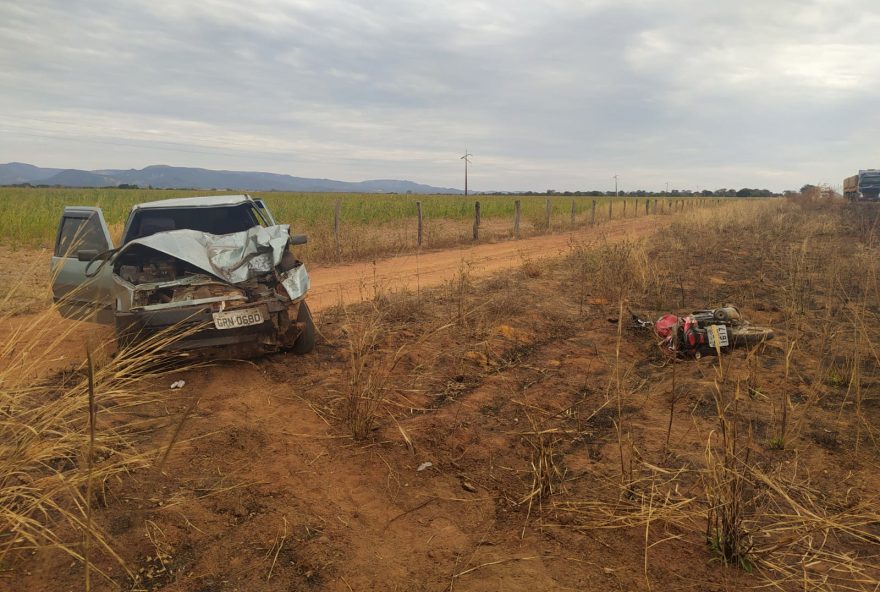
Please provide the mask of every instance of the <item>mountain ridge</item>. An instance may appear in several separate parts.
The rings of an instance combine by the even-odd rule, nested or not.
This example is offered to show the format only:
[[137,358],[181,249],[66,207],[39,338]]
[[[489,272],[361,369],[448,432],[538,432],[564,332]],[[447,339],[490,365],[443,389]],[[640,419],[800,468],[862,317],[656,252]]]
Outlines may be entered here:
[[462,194],[460,189],[437,187],[406,180],[390,179],[377,179],[354,182],[315,178],[299,177],[285,174],[250,171],[215,170],[195,167],[179,167],[168,165],[150,165],[140,169],[98,169],[94,170],[46,168],[19,162],[0,164],[0,185],[37,185],[75,187],[115,187],[121,185],[133,185],[163,189],[270,191],[378,193],[452,194]]

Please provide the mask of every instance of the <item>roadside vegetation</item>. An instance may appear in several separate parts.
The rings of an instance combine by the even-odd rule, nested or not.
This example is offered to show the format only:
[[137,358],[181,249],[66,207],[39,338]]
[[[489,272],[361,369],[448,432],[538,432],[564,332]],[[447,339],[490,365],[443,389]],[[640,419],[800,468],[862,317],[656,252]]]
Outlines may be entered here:
[[[160,351],[178,337],[170,333],[114,353],[114,342],[89,335],[73,352],[64,346],[81,334],[77,323],[58,324],[58,313],[52,305],[33,317],[32,323],[7,333],[0,349],[0,549],[0,572],[5,580],[12,557],[60,555],[81,566],[86,590],[104,586],[113,576],[138,581],[105,524],[95,523],[93,514],[108,505],[122,480],[146,478],[160,470],[176,439],[165,440],[170,425],[179,424],[186,416],[173,417],[180,402],[170,400],[166,390],[155,385],[177,367],[175,358]],[[47,366],[62,361],[67,354],[73,363],[57,373],[46,372]],[[9,322],[9,313],[4,313],[0,321]]]
[[[614,202],[611,213],[614,219],[644,216],[646,199],[554,196],[487,196],[350,194],[257,192],[252,195],[266,200],[277,221],[290,224],[295,232],[309,234],[310,240],[303,253],[312,264],[355,260],[415,250],[417,243],[417,202],[421,202],[423,215],[423,249],[440,248],[473,242],[474,202],[480,201],[482,222],[480,241],[507,240],[514,236],[514,201],[521,201],[520,237],[587,225],[593,221],[593,202],[596,202],[595,223],[609,220],[609,200]],[[9,248],[49,248],[53,245],[61,213],[65,205],[84,205],[101,207],[114,238],[120,237],[128,211],[135,203],[186,196],[231,193],[222,191],[186,190],[25,188],[0,188],[0,245]],[[668,213],[672,207],[693,207],[697,203],[711,203],[715,198],[657,198],[658,213]],[[340,201],[339,240],[335,233],[334,222],[337,201]],[[549,230],[547,222],[547,199],[551,204]],[[574,203],[575,223],[570,222]],[[650,207],[653,212],[655,198],[650,198]]]

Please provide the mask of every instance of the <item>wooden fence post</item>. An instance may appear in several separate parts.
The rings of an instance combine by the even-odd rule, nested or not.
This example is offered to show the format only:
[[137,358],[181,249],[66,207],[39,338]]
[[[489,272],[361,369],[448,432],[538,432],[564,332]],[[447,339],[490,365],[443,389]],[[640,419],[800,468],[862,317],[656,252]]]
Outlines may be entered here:
[[609,220],[611,220],[613,216],[613,200],[610,200],[609,198]]
[[418,221],[417,232],[417,244],[419,247],[422,245],[423,237],[423,226],[422,205],[421,201],[417,201],[416,204]]
[[625,218],[626,216],[627,205],[627,201],[625,198],[623,201],[623,207],[622,218]]
[[645,202],[645,215],[648,215],[649,213],[650,199],[646,199]]
[[479,238],[479,231],[481,219],[481,211],[480,202],[476,200],[475,205],[475,216],[473,228],[473,240],[478,242]]
[[551,226],[552,206],[551,199],[547,197],[545,207],[546,228],[548,233],[551,231]]
[[653,203],[653,214],[657,215],[657,208],[658,202],[657,198],[654,198]]
[[576,203],[574,199],[573,199],[571,203],[571,208],[570,223],[572,227],[575,225],[576,217]]
[[596,210],[597,202],[594,198],[594,200],[592,200],[591,215],[591,225],[595,225],[596,215]]
[[334,221],[333,225],[334,229],[335,247],[337,260],[340,258],[340,239],[339,241],[340,226],[341,208],[342,202],[341,198],[338,198],[335,203],[334,216]]
[[520,222],[521,208],[521,204],[520,200],[515,200],[514,207],[515,205],[514,218],[514,237],[519,240],[520,237]]

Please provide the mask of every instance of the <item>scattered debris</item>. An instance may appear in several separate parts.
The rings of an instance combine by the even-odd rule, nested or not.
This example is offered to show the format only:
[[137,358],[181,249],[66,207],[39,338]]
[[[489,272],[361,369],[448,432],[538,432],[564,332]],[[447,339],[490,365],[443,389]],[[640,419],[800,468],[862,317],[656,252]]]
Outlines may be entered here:
[[186,384],[184,380],[180,380],[173,382],[170,386],[171,389],[179,389],[183,388]]
[[421,463],[416,470],[418,471],[416,472],[421,472],[428,468],[432,467],[433,463],[429,461],[428,461]]

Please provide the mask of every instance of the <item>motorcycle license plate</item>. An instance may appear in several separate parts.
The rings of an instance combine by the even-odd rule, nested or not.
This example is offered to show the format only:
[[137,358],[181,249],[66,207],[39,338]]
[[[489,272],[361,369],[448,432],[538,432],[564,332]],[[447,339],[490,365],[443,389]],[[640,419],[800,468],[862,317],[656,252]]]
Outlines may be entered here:
[[729,339],[726,325],[712,325],[707,332],[709,344],[710,347],[716,347],[716,334],[718,338],[717,342],[717,346],[724,347],[729,346]]
[[213,319],[216,328],[221,330],[238,328],[261,324],[265,321],[262,311],[258,308],[243,309],[213,313]]

